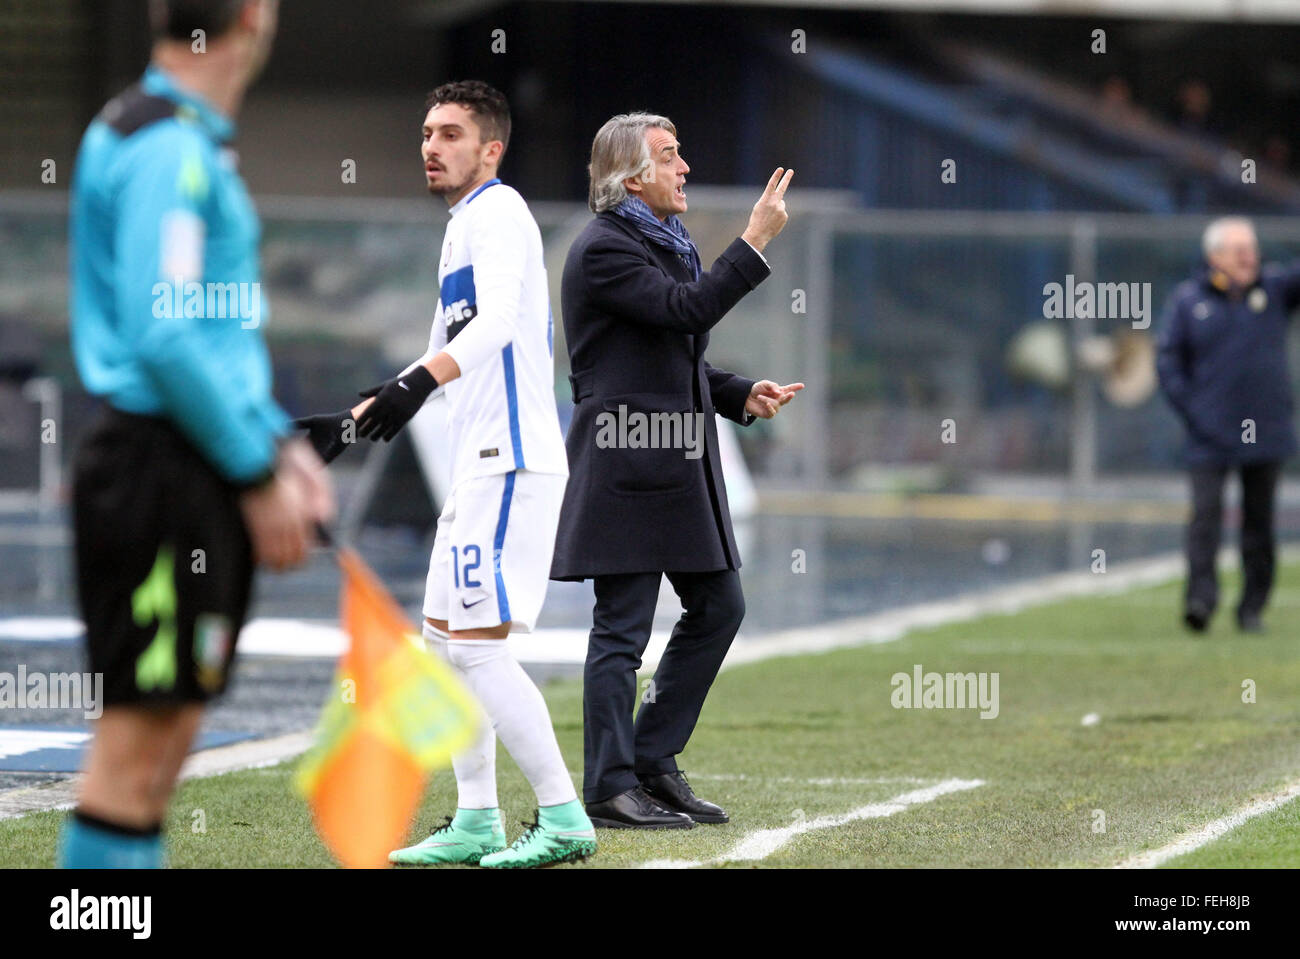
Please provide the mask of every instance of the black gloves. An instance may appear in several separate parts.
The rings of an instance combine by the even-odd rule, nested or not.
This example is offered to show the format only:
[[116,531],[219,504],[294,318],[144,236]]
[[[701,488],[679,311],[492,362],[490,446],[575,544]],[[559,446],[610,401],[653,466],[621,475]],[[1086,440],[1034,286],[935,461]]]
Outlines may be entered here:
[[307,438],[324,463],[328,463],[349,447],[355,440],[355,435],[344,438],[345,429],[352,423],[352,411],[348,408],[335,413],[323,414],[299,418],[292,422],[293,427],[308,430]]
[[424,366],[418,366],[410,372],[385,382],[360,393],[361,397],[375,397],[373,401],[354,423],[350,408],[333,413],[302,417],[291,422],[295,428],[307,430],[307,438],[323,462],[329,463],[355,442],[357,437],[390,441],[415,414],[438,384]]
[[381,439],[389,442],[415,414],[439,384],[423,365],[417,365],[413,370],[360,393],[362,397],[374,397],[374,401],[370,404],[358,419],[358,435],[375,441]]

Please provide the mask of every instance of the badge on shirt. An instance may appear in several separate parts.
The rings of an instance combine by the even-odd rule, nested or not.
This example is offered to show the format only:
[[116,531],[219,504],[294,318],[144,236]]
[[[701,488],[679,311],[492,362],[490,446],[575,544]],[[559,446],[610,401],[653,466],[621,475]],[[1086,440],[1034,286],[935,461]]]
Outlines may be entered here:
[[1262,313],[1267,306],[1268,302],[1267,294],[1263,288],[1257,287],[1250,292],[1247,299],[1247,303],[1250,309],[1256,313]]
[[202,280],[206,226],[204,222],[195,212],[184,209],[176,209],[165,214],[161,221],[160,256],[160,277],[168,281],[198,281]]
[[219,614],[201,613],[196,617],[194,629],[193,656],[197,679],[206,691],[213,691],[220,687],[232,642],[231,624],[227,618]]

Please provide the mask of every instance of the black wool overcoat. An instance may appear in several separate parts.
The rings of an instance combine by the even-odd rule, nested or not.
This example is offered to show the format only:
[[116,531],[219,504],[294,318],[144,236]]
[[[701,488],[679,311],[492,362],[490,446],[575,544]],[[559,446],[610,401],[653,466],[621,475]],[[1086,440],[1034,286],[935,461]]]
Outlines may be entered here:
[[[609,574],[663,571],[711,571],[740,568],[720,460],[715,412],[746,426],[753,418],[743,410],[754,380],[711,367],[704,358],[711,328],[771,271],[762,257],[738,237],[696,282],[680,256],[649,241],[628,220],[609,212],[597,215],[570,248],[562,275],[561,298],[575,407],[566,442],[570,473],[558,528],[551,579],[571,580]],[[650,438],[616,426],[635,426],[638,412],[642,423],[657,422],[661,441],[670,418],[650,419],[655,414],[700,414],[669,439],[676,447],[645,448]]]

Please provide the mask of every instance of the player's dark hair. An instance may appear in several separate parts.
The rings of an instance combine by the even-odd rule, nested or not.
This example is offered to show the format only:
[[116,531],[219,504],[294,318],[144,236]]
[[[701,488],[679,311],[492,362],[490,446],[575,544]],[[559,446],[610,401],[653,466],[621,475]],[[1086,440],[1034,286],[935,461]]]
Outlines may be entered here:
[[247,0],[150,0],[151,23],[155,39],[169,39],[191,41],[195,30],[202,30],[208,40],[220,37],[232,27]]
[[482,141],[500,140],[503,145],[502,155],[508,146],[511,124],[508,102],[503,94],[485,82],[474,80],[467,80],[443,84],[430,93],[426,105],[426,112],[436,106],[447,103],[453,103],[461,106],[473,113],[479,127]]

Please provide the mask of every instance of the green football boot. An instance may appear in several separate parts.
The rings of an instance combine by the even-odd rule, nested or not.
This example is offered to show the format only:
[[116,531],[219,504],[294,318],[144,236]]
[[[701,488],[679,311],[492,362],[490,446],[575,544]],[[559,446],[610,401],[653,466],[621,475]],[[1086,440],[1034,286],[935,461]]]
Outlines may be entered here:
[[455,818],[447,817],[445,823],[419,844],[389,853],[389,861],[396,864],[411,865],[478,864],[485,855],[500,852],[506,848],[506,838],[498,809],[458,809]]
[[528,828],[508,849],[485,856],[480,860],[480,865],[489,868],[535,868],[561,863],[582,860],[595,853],[597,846],[594,829],[580,801],[576,799],[562,805],[540,808],[533,823],[524,823]]

